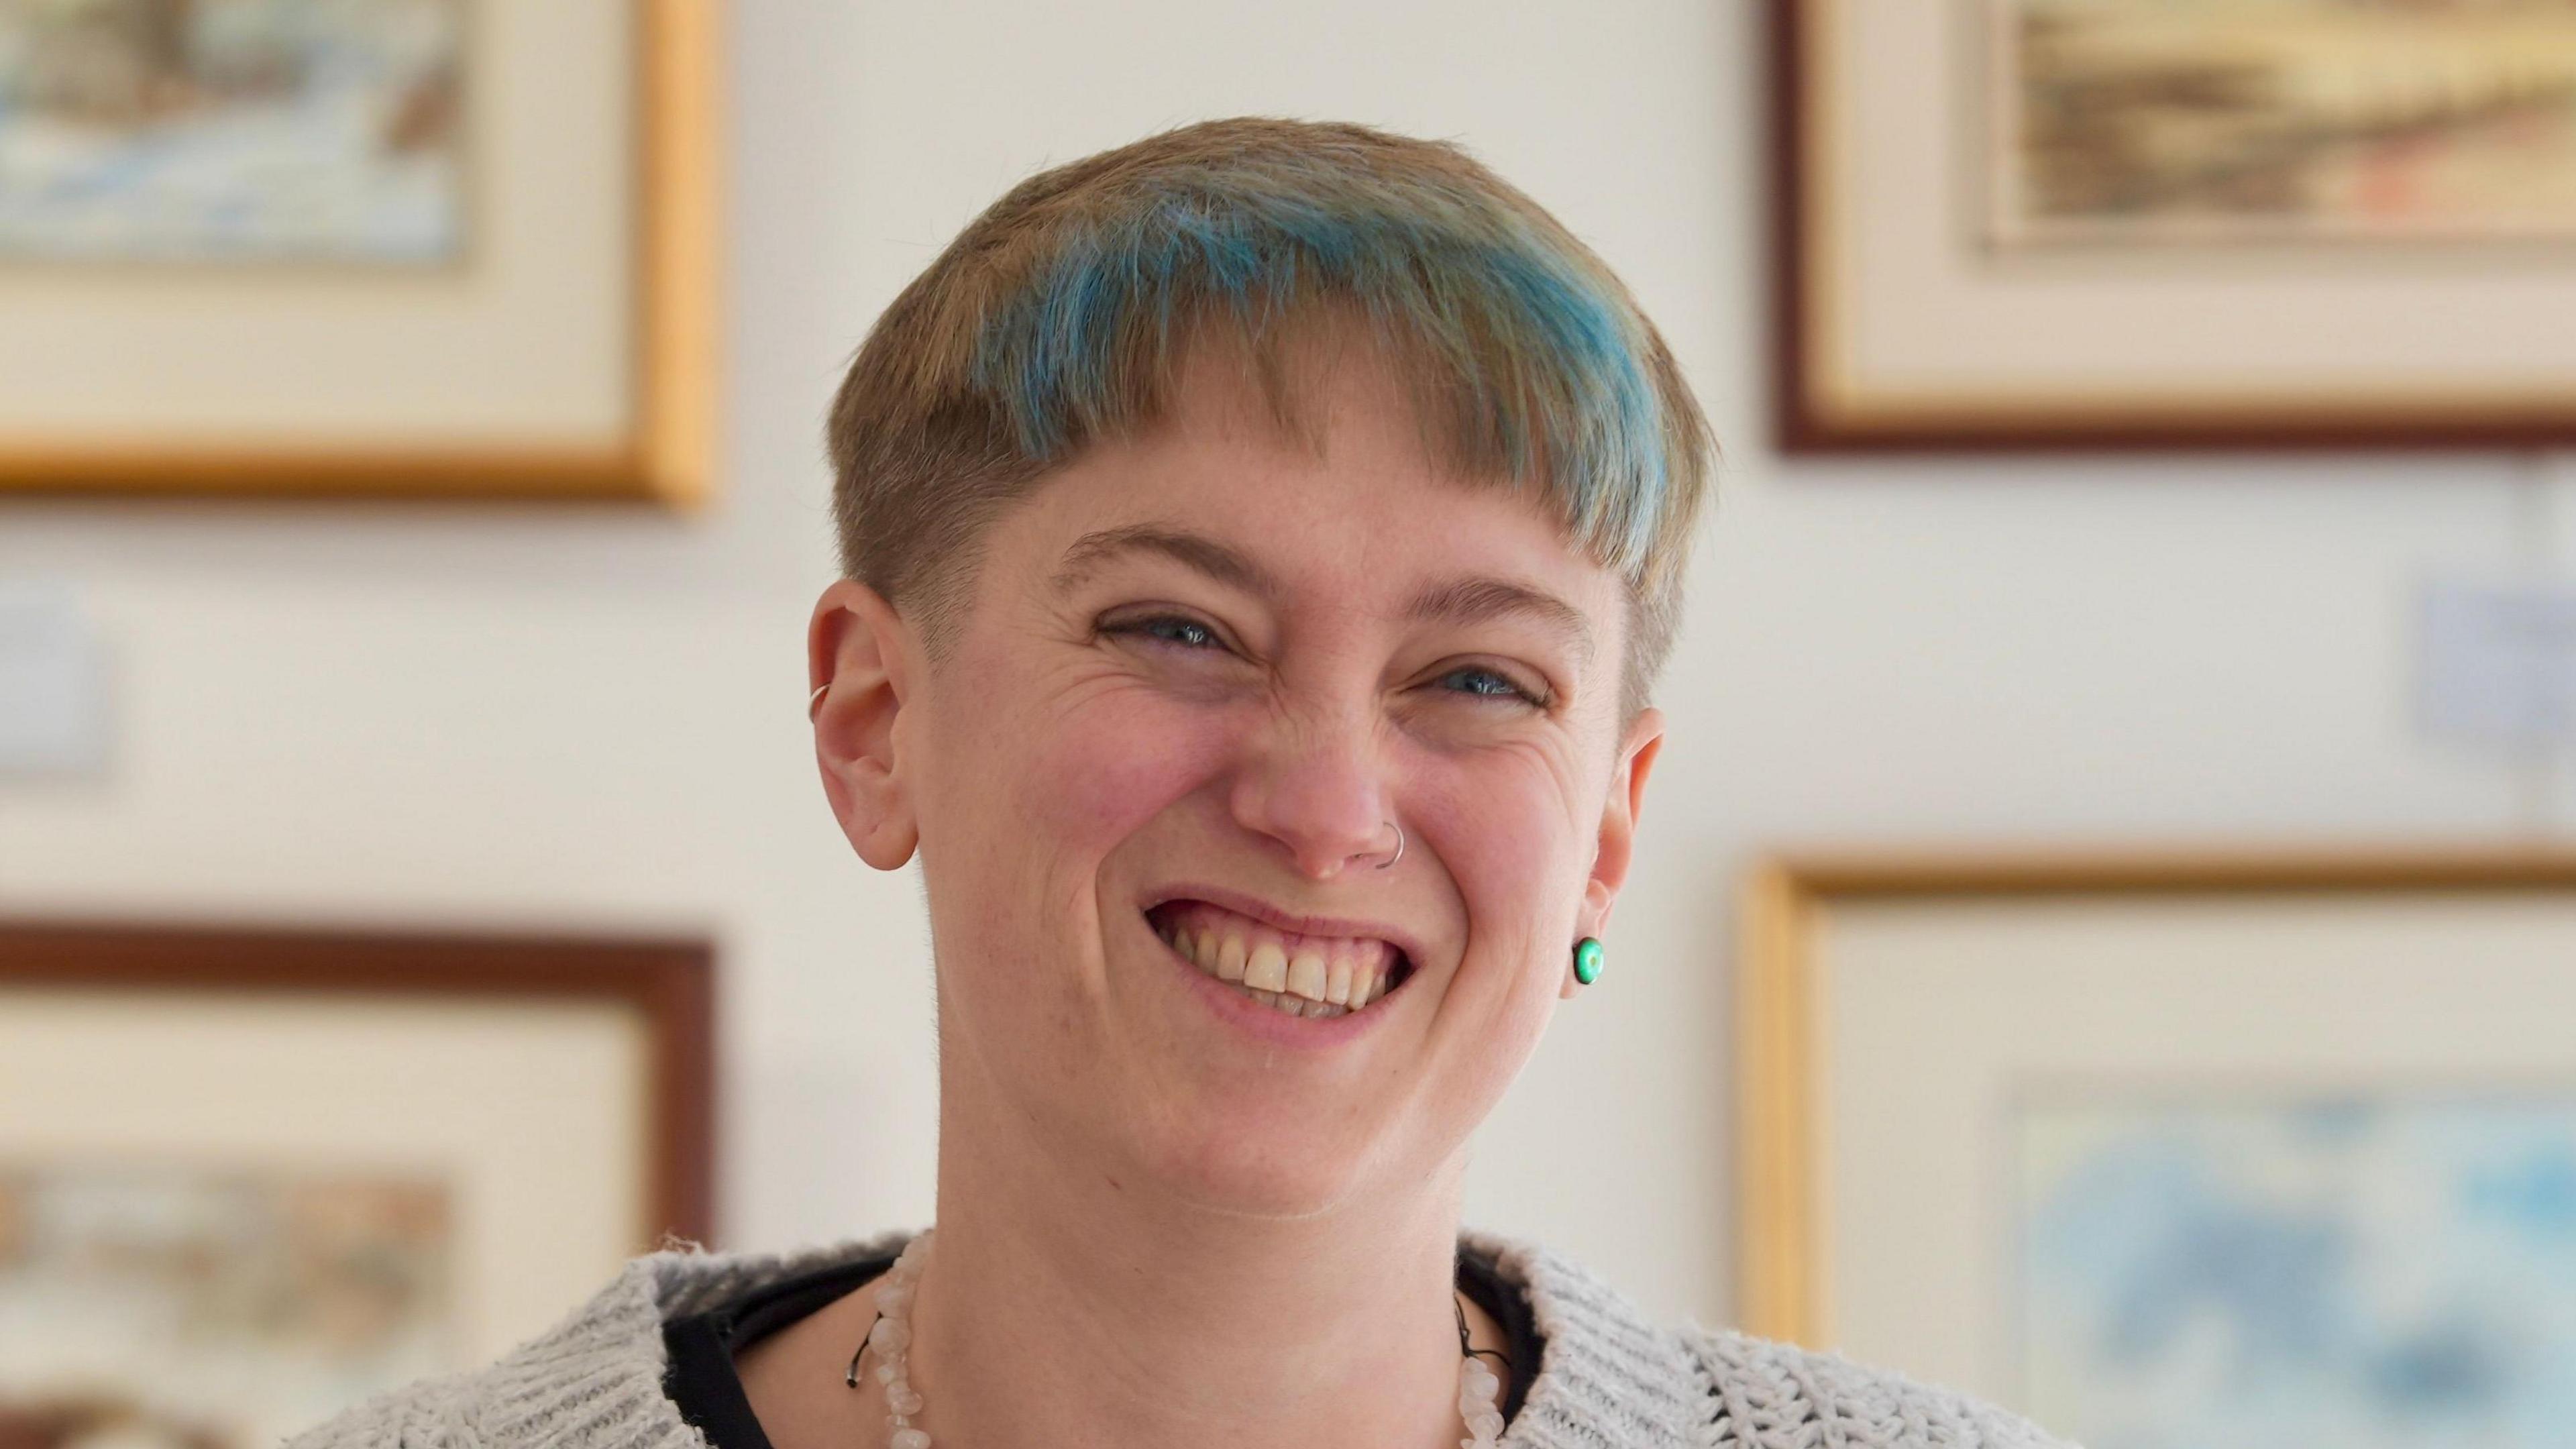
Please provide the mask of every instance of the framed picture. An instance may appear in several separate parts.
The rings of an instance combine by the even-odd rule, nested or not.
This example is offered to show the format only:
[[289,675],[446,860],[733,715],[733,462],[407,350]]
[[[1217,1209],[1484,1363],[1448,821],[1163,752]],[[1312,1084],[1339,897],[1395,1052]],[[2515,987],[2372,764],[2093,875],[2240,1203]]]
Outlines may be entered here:
[[595,0],[543,5],[467,0],[0,0],[0,492],[529,496],[691,502],[708,491],[713,432],[716,0]]
[[1765,865],[1748,888],[1740,982],[1741,1308],[1747,1330],[1830,1348],[2008,1403],[2073,1442],[2147,1449],[2565,1443],[2576,1394],[2576,854],[1799,859]]
[[1774,0],[1777,363],[1781,441],[1791,450],[2544,446],[2576,440],[2576,229],[2576,2],[2543,0]]
[[21,1449],[109,1443],[195,1449],[260,1449],[378,1390],[485,1361],[549,1326],[669,1234],[702,1241],[709,1231],[711,954],[699,943],[399,937],[0,923],[0,1442]]

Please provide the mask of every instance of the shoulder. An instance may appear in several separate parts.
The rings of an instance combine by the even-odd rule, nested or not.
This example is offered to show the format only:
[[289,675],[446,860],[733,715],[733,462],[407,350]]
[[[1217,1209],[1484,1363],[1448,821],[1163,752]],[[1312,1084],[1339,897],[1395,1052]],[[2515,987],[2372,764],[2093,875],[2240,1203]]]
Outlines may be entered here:
[[1725,1429],[1714,1441],[1723,1445],[1759,1446],[1822,1443],[1899,1449],[2067,1449],[2029,1421],[1984,1401],[1824,1353],[1694,1325],[1678,1332],[1708,1377],[1711,1414]]
[[897,1234],[789,1255],[716,1254],[685,1246],[635,1259],[605,1288],[550,1329],[478,1370],[424,1380],[365,1402],[285,1442],[288,1449],[706,1449],[703,1435],[681,1417],[662,1386],[666,1363],[663,1324],[792,1276],[898,1249],[909,1234]]
[[1672,1329],[1649,1321],[1624,1295],[1570,1260],[1545,1249],[1473,1232],[1464,1240],[1486,1251],[1521,1288],[1545,1342],[1538,1373],[1505,1443],[1533,1449],[1612,1444],[1625,1449],[1807,1449],[1821,1443],[1858,1449],[2067,1449],[2027,1421],[1971,1397],[1861,1366],[1840,1357],[1694,1324]]

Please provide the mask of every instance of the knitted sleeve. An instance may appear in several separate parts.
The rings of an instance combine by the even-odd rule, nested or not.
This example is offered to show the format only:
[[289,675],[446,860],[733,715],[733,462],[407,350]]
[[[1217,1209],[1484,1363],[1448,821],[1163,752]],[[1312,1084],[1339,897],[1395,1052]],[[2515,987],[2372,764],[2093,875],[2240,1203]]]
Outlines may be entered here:
[[[702,1434],[682,1420],[660,1386],[665,1364],[658,1300],[676,1292],[667,1281],[688,1258],[666,1253],[634,1260],[606,1290],[559,1324],[479,1370],[421,1381],[372,1399],[286,1441],[281,1449],[708,1449]],[[701,1275],[721,1286],[722,1271]]]
[[373,1398],[286,1439],[281,1449],[466,1449],[479,1441],[471,1426],[471,1377],[453,1376],[425,1380]]
[[2024,1419],[1967,1396],[1852,1363],[1836,1354],[1818,1353],[1731,1332],[1692,1327],[1683,1335],[1709,1376],[1709,1445],[1716,1449],[1816,1449],[1820,1446],[1847,1446],[1851,1449],[2070,1449]]

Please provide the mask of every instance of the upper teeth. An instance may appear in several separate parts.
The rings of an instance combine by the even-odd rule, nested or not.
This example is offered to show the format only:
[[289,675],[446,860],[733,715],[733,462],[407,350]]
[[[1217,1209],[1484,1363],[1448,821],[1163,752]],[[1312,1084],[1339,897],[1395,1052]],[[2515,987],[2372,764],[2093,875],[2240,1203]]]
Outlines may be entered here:
[[1372,938],[1293,937],[1260,923],[1199,903],[1190,903],[1166,917],[1159,928],[1176,951],[1216,978],[1237,984],[1256,999],[1294,1016],[1329,1017],[1356,1011],[1384,994],[1396,953],[1387,942]]

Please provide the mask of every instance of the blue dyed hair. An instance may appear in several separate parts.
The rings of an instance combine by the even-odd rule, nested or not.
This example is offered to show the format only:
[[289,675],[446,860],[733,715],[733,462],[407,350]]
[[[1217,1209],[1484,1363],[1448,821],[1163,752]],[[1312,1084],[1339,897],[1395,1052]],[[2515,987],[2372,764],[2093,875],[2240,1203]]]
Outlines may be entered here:
[[1277,417],[1297,421],[1288,359],[1326,327],[1359,318],[1405,382],[1433,454],[1460,477],[1533,494],[1584,552],[1628,582],[1632,623],[1625,693],[1633,712],[1669,649],[1693,526],[1707,488],[1711,449],[1706,422],[1663,341],[1604,263],[1537,205],[1455,147],[1350,125],[1244,118],[1188,126],[1033,176],[980,215],[891,305],[860,350],[834,403],[829,432],[844,569],[899,604],[925,611],[934,643],[971,573],[981,532],[999,508],[1096,438],[1134,435],[1164,415],[1186,349],[1213,326],[1243,341]]

